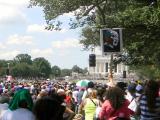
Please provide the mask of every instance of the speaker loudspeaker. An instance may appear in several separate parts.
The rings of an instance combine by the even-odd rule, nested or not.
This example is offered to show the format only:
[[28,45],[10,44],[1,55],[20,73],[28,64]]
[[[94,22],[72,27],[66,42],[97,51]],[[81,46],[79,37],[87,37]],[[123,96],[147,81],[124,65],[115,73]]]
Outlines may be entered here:
[[90,54],[89,57],[89,67],[95,67],[96,65],[96,55],[94,54]]

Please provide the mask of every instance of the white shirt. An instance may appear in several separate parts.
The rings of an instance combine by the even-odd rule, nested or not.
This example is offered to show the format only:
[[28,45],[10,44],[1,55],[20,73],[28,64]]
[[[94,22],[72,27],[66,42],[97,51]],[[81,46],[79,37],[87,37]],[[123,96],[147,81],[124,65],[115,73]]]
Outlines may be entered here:
[[21,108],[15,110],[14,111],[8,110],[4,113],[1,120],[35,120],[35,118],[32,112],[27,109]]
[[133,100],[133,96],[127,91],[127,95],[125,95],[125,98],[131,102]]
[[73,91],[73,93],[72,97],[74,98],[75,102],[77,102],[77,98],[78,92],[77,90],[75,91]]
[[87,97],[88,93],[92,92],[94,90],[92,88],[88,88],[88,89],[84,91],[82,98],[83,101],[86,97]]
[[8,104],[6,103],[2,104],[0,104],[0,120],[1,120],[1,118],[3,115],[8,109]]

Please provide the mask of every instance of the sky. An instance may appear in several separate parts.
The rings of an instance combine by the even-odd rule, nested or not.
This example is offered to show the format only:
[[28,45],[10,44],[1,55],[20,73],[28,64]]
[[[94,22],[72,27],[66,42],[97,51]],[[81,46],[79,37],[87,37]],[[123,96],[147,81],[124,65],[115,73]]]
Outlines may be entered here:
[[44,29],[46,25],[44,16],[43,9],[38,7],[28,8],[29,2],[29,0],[0,0],[0,59],[9,60],[13,60],[16,55],[21,54],[27,54],[31,55],[32,59],[39,57],[43,57],[49,61],[51,65],[52,66],[56,65],[60,67],[61,68],[71,68],[75,65],[77,65],[82,68],[88,67],[88,61],[89,51],[83,51],[83,47],[79,44],[80,34],[80,29],[69,29],[69,27],[68,22],[70,17],[74,17],[70,14],[65,14],[62,16],[58,17],[59,20],[63,21],[62,30],[60,31],[48,31]]

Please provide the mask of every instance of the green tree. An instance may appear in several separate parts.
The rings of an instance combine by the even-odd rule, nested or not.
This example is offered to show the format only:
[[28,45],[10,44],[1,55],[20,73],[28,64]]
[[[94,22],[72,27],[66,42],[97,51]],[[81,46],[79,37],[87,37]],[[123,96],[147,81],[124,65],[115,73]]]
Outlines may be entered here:
[[82,69],[76,65],[75,64],[72,68],[72,72],[81,73],[83,73],[83,69]]
[[88,68],[87,67],[83,69],[83,74],[87,74],[88,72]]
[[99,30],[88,26],[86,28],[85,26],[82,30],[80,37],[80,44],[82,44],[85,51],[86,50],[90,50],[97,46],[100,46],[100,42],[99,37],[100,33],[99,35]]
[[62,69],[61,72],[61,76],[63,77],[67,76],[71,76],[72,71],[70,70],[72,69]]
[[0,60],[0,76],[6,75],[7,63],[7,61],[5,60]]
[[0,60],[0,76],[5,76],[8,68],[9,66],[9,71],[11,72],[12,71],[12,67],[15,65],[13,60]]
[[65,13],[74,12],[75,18],[75,20],[71,20],[71,24],[70,22],[71,28],[73,28],[80,27],[86,24],[91,25],[97,21],[96,16],[98,13],[99,15],[98,20],[100,21],[101,25],[105,25],[107,24],[106,19],[106,12],[108,16],[109,15],[117,12],[124,9],[124,8],[131,3],[129,2],[134,0],[73,0],[46,0],[48,1],[40,0],[30,0],[30,6],[38,6],[42,7],[45,14],[45,18],[48,25],[49,25],[48,29],[57,28],[62,24],[61,21],[57,21],[56,23],[56,18],[59,16],[64,14]]
[[[30,0],[32,6],[37,5],[43,7],[45,15],[45,18],[49,26],[49,29],[56,28],[54,22],[59,15],[63,15],[64,13],[75,12],[75,16],[76,20],[72,20],[70,24],[72,29],[81,26],[87,25],[91,26],[91,29],[85,28],[82,33],[83,38],[79,41],[83,44],[85,48],[92,48],[93,45],[98,45],[99,39],[95,36],[94,32],[102,28],[108,28],[119,27],[123,28],[123,45],[125,51],[129,55],[127,55],[125,60],[122,61],[129,65],[139,66],[137,65],[146,66],[154,66],[155,70],[160,68],[160,63],[160,46],[160,34],[159,36],[160,28],[159,30],[160,24],[160,1],[158,0],[153,6],[150,1],[144,0],[73,0],[75,1],[67,0],[49,0],[45,1],[41,0]],[[92,37],[95,40],[91,40]]]
[[21,63],[32,64],[31,56],[27,54],[18,54],[14,59],[14,61],[16,64]]
[[61,71],[60,67],[59,67],[55,65],[55,66],[52,67],[52,73],[53,77],[60,77],[61,73]]
[[38,76],[41,77],[48,78],[51,73],[51,66],[49,62],[44,58],[42,57],[38,57],[40,58],[36,58],[33,60],[33,64],[35,68],[36,67],[38,71]]
[[[159,37],[160,37],[158,33],[160,32],[159,28],[160,22],[159,17],[158,17],[160,14],[160,9],[156,8],[151,8],[147,6],[144,7],[135,9],[131,8],[125,11],[123,14],[119,15],[120,21],[117,22],[117,24],[119,23],[126,28],[124,31],[125,33],[124,46],[126,49],[132,61],[131,62],[130,60],[131,64],[139,65],[143,64],[144,65],[150,64],[151,65],[159,65],[159,57],[160,53],[158,52],[160,49],[159,44],[160,46]],[[128,20],[124,20],[127,18],[129,18]],[[123,23],[122,21],[123,19]]]
[[31,66],[25,63],[18,63],[20,64],[16,64],[12,69],[11,74],[15,77],[19,77],[24,78],[28,79],[27,78],[31,77]]
[[[141,75],[149,77],[149,76],[153,78],[154,77],[158,78],[160,71],[159,66],[160,68],[160,51],[160,39],[160,35],[158,34],[160,31],[160,11],[159,4],[160,6],[160,1],[159,1],[154,5],[152,7],[148,1],[132,1],[131,4],[127,5],[126,8],[121,11],[118,12],[111,15],[107,15],[106,18],[108,19],[107,22],[106,27],[112,28],[113,27],[119,27],[124,28],[123,31],[123,44],[124,49],[127,54],[127,56],[122,54],[122,56],[120,62],[122,61],[123,62],[131,66],[138,71]],[[91,36],[88,37],[87,35],[84,36],[83,34],[87,34],[89,35],[86,31],[82,31],[82,34],[82,35],[86,38],[81,40],[81,43],[84,44],[84,47],[88,48],[88,46],[91,46],[90,41]],[[91,30],[94,31],[96,30]]]
[[31,77],[37,79],[35,78],[41,77],[39,73],[39,69],[36,64],[32,64],[31,68],[29,69],[31,69],[30,72],[31,70],[30,75]]

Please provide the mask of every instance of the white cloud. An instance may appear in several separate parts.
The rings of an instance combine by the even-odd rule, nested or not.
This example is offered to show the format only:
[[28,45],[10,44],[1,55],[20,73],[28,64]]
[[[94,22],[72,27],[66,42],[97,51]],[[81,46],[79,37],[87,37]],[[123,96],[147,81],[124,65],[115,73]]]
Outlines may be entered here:
[[59,31],[54,30],[50,31],[51,30],[46,30],[45,27],[46,25],[32,24],[31,26],[30,24],[27,28],[27,32],[30,33],[34,33],[39,32],[40,33],[41,32],[46,33],[50,33],[57,32],[62,33],[66,32],[66,29],[63,29]]
[[6,44],[11,45],[33,45],[33,37],[31,36],[20,36],[16,34],[15,35],[9,36],[8,40],[7,40]]
[[52,47],[55,48],[63,49],[64,48],[73,48],[80,47],[79,40],[71,38],[68,38],[68,39],[61,41],[53,41],[52,43]]
[[32,49],[31,52],[31,56],[34,56],[35,58],[38,57],[43,57],[48,58],[53,56],[53,50],[51,48],[43,49],[44,50],[40,49],[36,48],[38,49]]
[[50,31],[45,30],[45,25],[31,24],[33,25],[29,25],[27,28],[27,32],[52,32]]
[[74,12],[70,12],[68,13],[64,13],[63,16],[70,17],[72,17],[70,18],[74,17]]
[[0,43],[0,49],[5,49],[7,47],[2,43]]
[[17,6],[24,6],[25,4],[25,6],[29,4],[29,0],[0,0],[0,4],[6,5],[10,5],[14,6],[12,5]]
[[27,4],[28,0],[0,0],[0,25],[4,25],[4,24],[6,25],[11,24],[15,24],[26,23],[26,17],[24,13],[23,12],[24,7],[25,9],[25,5],[27,8]]
[[16,55],[21,53],[21,52],[17,50],[12,50],[14,51],[0,51],[0,58],[6,59],[9,60],[13,59]]

